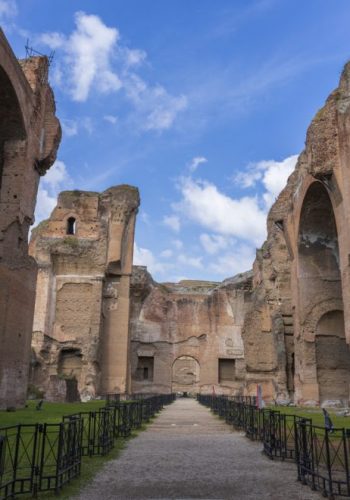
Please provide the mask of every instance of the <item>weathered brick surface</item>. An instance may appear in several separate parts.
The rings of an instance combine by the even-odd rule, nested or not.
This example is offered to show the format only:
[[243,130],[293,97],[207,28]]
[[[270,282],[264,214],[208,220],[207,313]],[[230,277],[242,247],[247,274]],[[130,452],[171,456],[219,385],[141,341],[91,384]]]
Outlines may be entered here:
[[28,256],[28,233],[30,225],[34,222],[34,212],[39,179],[54,162],[61,135],[60,125],[55,115],[55,105],[53,95],[48,83],[48,62],[46,57],[35,57],[22,61],[16,59],[2,31],[0,31],[0,217],[0,408],[21,406],[25,402],[29,367],[31,335],[35,295],[36,265],[34,259]]
[[[123,393],[129,390],[128,369],[129,327],[129,295],[135,222],[139,201],[138,189],[124,185],[111,188],[102,193],[78,191],[67,191],[60,194],[55,208],[50,218],[33,230],[30,246],[31,255],[36,259],[39,269],[33,333],[34,362],[30,382],[51,396],[55,393],[55,382],[58,386],[57,391],[62,399],[61,380],[77,380],[80,398],[86,400],[104,393]],[[75,219],[74,235],[67,234],[69,218]]]

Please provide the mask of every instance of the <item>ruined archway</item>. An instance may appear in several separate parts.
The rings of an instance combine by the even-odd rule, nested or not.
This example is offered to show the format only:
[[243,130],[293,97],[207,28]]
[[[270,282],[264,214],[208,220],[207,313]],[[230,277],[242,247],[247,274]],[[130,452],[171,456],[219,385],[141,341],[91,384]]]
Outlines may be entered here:
[[69,402],[80,401],[80,395],[78,389],[78,382],[79,384],[82,368],[82,355],[80,349],[65,349],[60,352],[58,366],[58,372],[59,376],[65,379],[66,385],[66,401]]
[[[1,199],[1,193],[3,184],[4,166],[6,143],[12,141],[24,140],[26,136],[22,113],[20,107],[15,90],[7,74],[1,65],[0,67],[0,139],[0,201]],[[11,177],[11,171],[6,174]],[[17,198],[16,192],[11,196],[15,196]],[[18,173],[19,172],[13,172],[13,174]]]
[[200,372],[200,366],[198,361],[194,357],[186,355],[184,355],[177,358],[174,362],[172,368],[172,392],[184,392],[194,394],[197,392],[199,382]]
[[[303,297],[307,299],[306,303],[313,302],[321,302],[326,294],[333,298],[341,296],[341,281],[339,265],[339,258],[338,237],[335,218],[332,204],[327,191],[321,182],[314,182],[307,191],[303,204],[300,219],[298,244],[299,266],[299,270],[298,274],[300,291]],[[320,290],[320,283],[326,284],[326,280],[331,283],[331,290]]]
[[[331,200],[326,187],[320,182],[316,181],[309,187],[303,202],[300,218],[298,244],[298,279],[299,313],[302,335],[301,343],[298,350],[299,360],[299,366],[303,366],[300,377],[307,388],[307,394],[315,394],[309,399],[322,402],[329,401],[348,402],[350,366],[350,355],[348,347],[345,342],[341,276],[339,264],[339,252],[338,235],[335,216]],[[336,302],[339,307],[334,307]]]
[[338,310],[334,310],[328,312],[321,317],[317,325],[315,338],[317,375],[320,402],[332,401],[339,402],[343,405],[348,405],[349,395],[350,373],[350,354],[345,340],[344,321],[344,316],[343,311]]

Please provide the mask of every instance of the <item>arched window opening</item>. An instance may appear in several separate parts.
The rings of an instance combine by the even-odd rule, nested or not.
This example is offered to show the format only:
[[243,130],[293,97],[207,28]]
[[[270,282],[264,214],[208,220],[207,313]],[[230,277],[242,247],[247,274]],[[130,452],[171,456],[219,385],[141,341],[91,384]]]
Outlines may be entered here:
[[69,217],[67,221],[67,229],[66,231],[67,235],[75,235],[76,231],[76,219],[73,217]]

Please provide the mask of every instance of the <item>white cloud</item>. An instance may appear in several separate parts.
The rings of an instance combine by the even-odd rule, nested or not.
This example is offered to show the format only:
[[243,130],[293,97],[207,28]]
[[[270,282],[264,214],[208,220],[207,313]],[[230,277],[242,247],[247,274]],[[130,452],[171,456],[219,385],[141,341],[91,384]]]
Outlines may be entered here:
[[160,253],[160,257],[164,258],[168,259],[166,258],[171,258],[173,255],[173,251],[170,249],[166,249]]
[[180,187],[182,195],[182,200],[174,208],[178,210],[185,216],[204,227],[218,234],[229,236],[233,236],[247,240],[256,245],[260,245],[265,237],[266,218],[266,214],[259,206],[258,197],[243,197],[239,199],[234,199],[219,191],[215,185],[206,181],[194,180],[189,177],[181,178]]
[[202,233],[200,236],[200,241],[203,247],[207,253],[212,255],[217,253],[220,250],[226,249],[229,244],[229,239],[221,235],[217,235],[217,234],[210,235],[206,233]]
[[270,160],[263,160],[259,162],[249,164],[245,172],[240,173],[234,177],[234,180],[244,188],[254,187],[259,182],[262,184],[265,190],[263,197],[267,209],[269,209],[281,191],[285,186],[289,176],[294,170],[298,157],[298,155],[293,155],[280,161]]
[[[146,58],[146,54],[143,50],[130,48],[120,45],[120,37],[118,29],[114,27],[108,27],[97,15],[89,15],[83,12],[76,12],[75,17],[75,30],[68,36],[58,32],[44,33],[38,38],[41,43],[55,49],[60,49],[62,56],[61,61],[59,50],[56,59],[56,68],[53,81],[64,90],[68,90],[73,100],[82,102],[87,100],[94,90],[100,93],[118,92],[123,89],[123,95],[133,106],[136,113],[132,121],[139,128],[148,131],[162,131],[170,128],[179,114],[187,107],[187,97],[183,95],[175,96],[171,94],[161,85],[151,85],[135,73],[135,69],[143,63]],[[112,119],[104,118],[112,123]]]
[[204,157],[194,157],[188,167],[190,172],[191,173],[195,172],[200,164],[206,163],[208,160]]
[[172,215],[170,216],[164,216],[163,219],[163,224],[171,228],[173,231],[178,232],[179,232],[181,227],[180,218],[176,215]]
[[183,254],[179,254],[178,258],[177,259],[178,263],[182,264],[183,265],[193,267],[197,269],[202,269],[203,267],[202,261],[202,257],[192,257],[188,255]]
[[53,50],[60,48],[65,45],[66,41],[66,39],[62,33],[56,32],[52,32],[48,33],[45,33],[40,36],[41,42],[48,46]]
[[117,116],[111,115],[105,115],[104,114],[103,119],[106,121],[114,125],[115,124],[119,121],[118,120]]
[[121,50],[124,56],[126,64],[129,67],[134,66],[138,66],[144,62],[147,56],[146,52],[142,50],[138,49],[130,49],[126,47]]
[[16,16],[18,12],[18,9],[17,4],[15,0],[0,0],[0,19],[7,18],[11,18]]
[[209,266],[209,270],[223,277],[227,277],[232,276],[238,273],[246,271],[251,269],[255,256],[255,249],[251,246],[244,244],[238,244],[236,243],[233,249],[223,254],[218,256],[211,262]]
[[89,15],[83,12],[76,12],[75,17],[76,28],[68,38],[60,33],[46,33],[41,36],[41,42],[49,46],[53,49],[60,48],[64,54],[64,59],[62,69],[66,76],[64,83],[68,86],[73,100],[82,102],[87,99],[93,86],[100,92],[104,93],[119,90],[122,85],[119,77],[112,69],[111,59],[119,38],[119,31],[115,28],[111,28],[105,25],[98,16],[93,15]]
[[171,128],[179,112],[183,111],[187,106],[187,97],[183,95],[177,96],[173,96],[168,93],[165,88],[160,85],[150,86],[142,79],[134,73],[129,73],[124,81],[124,88],[127,96],[144,119],[142,126],[143,130],[151,130],[160,131]]
[[73,183],[68,173],[64,161],[56,160],[45,176],[41,178],[38,191],[37,202],[35,214],[35,220],[37,224],[40,221],[49,217],[57,202],[57,195],[63,190],[69,189]]
[[134,247],[134,257],[133,261],[134,265],[138,265],[147,266],[148,271],[153,275],[158,273],[162,274],[168,269],[170,265],[159,262],[150,249],[139,247],[135,242]]

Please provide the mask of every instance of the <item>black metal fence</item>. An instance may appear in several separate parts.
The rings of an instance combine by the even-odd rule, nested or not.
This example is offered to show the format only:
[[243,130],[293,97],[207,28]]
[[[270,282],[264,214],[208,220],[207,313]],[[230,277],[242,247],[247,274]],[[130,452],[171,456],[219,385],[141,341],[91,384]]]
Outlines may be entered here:
[[249,398],[208,395],[198,395],[197,398],[200,403],[211,408],[213,412],[226,419],[227,423],[245,432],[248,438],[262,441],[264,450],[267,456],[272,459],[292,460],[296,463],[298,480],[308,485],[314,490],[320,490],[324,496],[332,499],[336,496],[350,497],[350,429],[328,429],[324,427],[313,425],[312,420],[295,415],[286,414],[270,409],[257,409],[255,398]]
[[171,403],[175,398],[174,394],[152,396],[147,398],[122,402],[116,397],[111,397],[106,401],[106,406],[96,411],[76,413],[72,415],[64,416],[61,423],[53,424],[39,424],[10,426],[0,428],[0,500],[11,498],[24,494],[36,496],[40,492],[54,491],[58,493],[64,485],[80,474],[83,456],[99,456],[108,454],[115,446],[116,439],[128,437],[134,429],[138,429],[166,405]]

